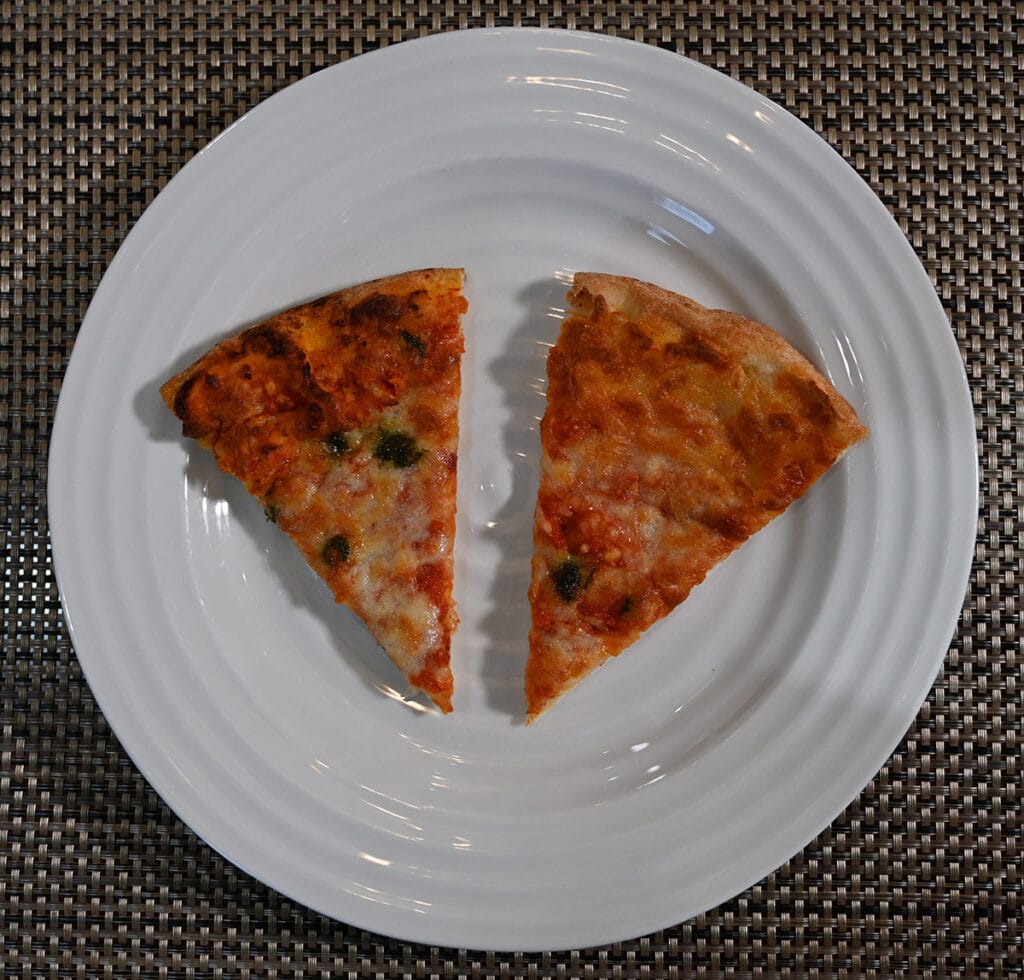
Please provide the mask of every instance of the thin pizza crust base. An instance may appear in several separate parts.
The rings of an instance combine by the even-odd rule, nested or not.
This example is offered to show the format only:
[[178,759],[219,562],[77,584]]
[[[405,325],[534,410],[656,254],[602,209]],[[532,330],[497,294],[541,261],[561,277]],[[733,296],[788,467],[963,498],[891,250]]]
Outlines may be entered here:
[[296,545],[338,600],[355,611],[413,686],[425,692],[443,712],[450,712],[453,684],[450,663],[451,638],[458,622],[452,594],[461,355],[464,348],[460,317],[465,311],[462,269],[426,269],[356,285],[279,313],[224,341],[161,387],[162,398],[183,423],[183,433],[213,453],[222,470],[239,478]]
[[541,424],[542,468],[534,528],[535,551],[529,595],[532,619],[525,683],[529,723],[608,659],[630,646],[647,628],[673,610],[714,567],[811,487],[849,448],[868,434],[852,408],[813,366],[774,330],[738,314],[708,309],[690,299],[638,280],[593,273],[578,273],[568,297],[571,308],[548,360],[548,406]]

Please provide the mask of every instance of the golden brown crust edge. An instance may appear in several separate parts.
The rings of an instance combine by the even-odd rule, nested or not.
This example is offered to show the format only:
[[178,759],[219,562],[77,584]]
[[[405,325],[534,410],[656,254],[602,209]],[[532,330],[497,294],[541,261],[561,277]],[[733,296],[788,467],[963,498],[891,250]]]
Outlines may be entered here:
[[312,303],[336,302],[353,308],[363,300],[379,294],[402,295],[421,289],[436,287],[461,291],[465,280],[465,269],[458,267],[437,267],[409,271],[356,284],[316,298],[299,303],[247,325],[244,329],[214,346],[203,356],[163,383],[160,388],[160,395],[173,413],[178,394],[191,377],[202,371],[204,364],[223,355],[224,351],[239,343],[240,337],[249,330],[286,320],[293,314],[304,309]]
[[734,312],[706,307],[687,297],[634,278],[591,272],[576,273],[567,298],[571,307],[569,313],[581,314],[592,308],[599,296],[612,308],[622,311],[643,325],[676,324],[707,329],[713,332],[715,341],[736,357],[752,349],[766,348],[792,371],[809,381],[825,385],[820,389],[837,415],[837,427],[849,441],[849,448],[866,438],[869,431],[850,404],[821,373],[814,365],[778,333],[764,324]]

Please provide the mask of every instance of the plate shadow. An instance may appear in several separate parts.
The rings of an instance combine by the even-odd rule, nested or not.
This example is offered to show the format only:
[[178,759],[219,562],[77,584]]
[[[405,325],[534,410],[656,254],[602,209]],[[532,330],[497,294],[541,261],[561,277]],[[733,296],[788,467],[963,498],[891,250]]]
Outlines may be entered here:
[[488,640],[483,667],[488,705],[517,724],[524,724],[526,715],[523,679],[527,655],[530,620],[528,593],[533,546],[532,531],[540,471],[540,445],[539,422],[546,405],[546,358],[556,339],[565,310],[566,283],[554,278],[532,283],[516,295],[522,310],[520,322],[509,334],[502,353],[489,364],[489,373],[501,391],[508,418],[500,435],[502,451],[511,464],[512,488],[508,498],[483,532],[484,538],[498,547],[499,555],[497,570],[487,596],[489,605],[481,626]]

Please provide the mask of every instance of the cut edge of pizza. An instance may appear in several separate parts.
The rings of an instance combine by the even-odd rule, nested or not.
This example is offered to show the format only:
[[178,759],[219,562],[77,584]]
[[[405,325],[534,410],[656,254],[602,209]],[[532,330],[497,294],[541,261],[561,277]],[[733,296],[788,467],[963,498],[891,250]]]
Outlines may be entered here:
[[634,279],[594,273],[576,274],[557,342],[549,353],[547,405],[540,427],[542,455],[529,594],[531,613],[530,645],[524,680],[528,723],[674,609],[711,570],[802,495],[850,448],[869,434],[850,405],[806,358],[773,329],[736,313],[708,309],[686,297]]
[[182,432],[212,453],[222,471],[240,479],[268,517],[286,533],[338,601],[353,610],[412,686],[424,692],[443,713],[452,711],[451,641],[458,622],[453,596],[456,490],[463,339],[461,317],[466,311],[463,269],[443,268],[412,271],[352,286],[278,313],[226,339],[161,386],[161,397],[182,423]]

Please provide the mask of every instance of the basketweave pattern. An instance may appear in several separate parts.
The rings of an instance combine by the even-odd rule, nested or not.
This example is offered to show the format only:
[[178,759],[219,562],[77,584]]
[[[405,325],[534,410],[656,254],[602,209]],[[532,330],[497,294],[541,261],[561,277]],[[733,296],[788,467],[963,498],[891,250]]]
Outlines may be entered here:
[[[617,2],[398,0],[387,2],[28,2],[0,1],[0,513],[4,582],[0,719],[0,961],[4,977],[160,976],[413,978],[910,977],[1022,976],[1020,591],[1024,550],[1024,364],[1020,239],[1020,80],[1024,65],[1024,6],[1007,2]],[[563,27],[617,34],[679,52],[732,76],[789,109],[830,142],[869,183],[898,221],[932,278],[965,358],[974,400],[982,477],[975,569],[946,665],[916,722],[884,769],[830,828],[786,865],[734,900],[688,923],[625,944],[557,954],[510,955],[412,945],[335,923],[279,896],[215,855],[174,817],[127,759],[90,696],[63,625],[50,557],[45,508],[46,452],[61,378],[89,299],[120,242],[154,196],[197,150],[258,102],[314,71],[381,46],[438,31],[506,25]]]

